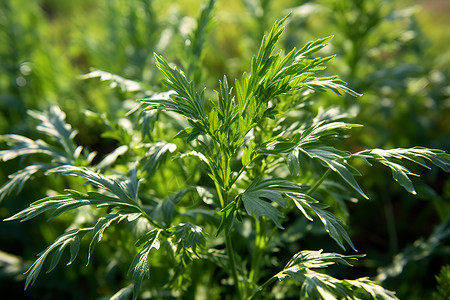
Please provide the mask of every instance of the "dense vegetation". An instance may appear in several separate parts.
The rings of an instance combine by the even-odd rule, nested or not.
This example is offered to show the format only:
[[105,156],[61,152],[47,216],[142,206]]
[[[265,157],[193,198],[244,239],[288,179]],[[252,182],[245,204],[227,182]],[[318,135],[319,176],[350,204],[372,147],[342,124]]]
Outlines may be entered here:
[[[429,12],[394,1],[337,0],[297,1],[161,1],[157,0],[53,1],[4,0],[0,5],[0,134],[2,167],[0,173],[0,253],[0,285],[9,298],[32,299],[127,299],[131,298],[244,299],[348,298],[353,299],[446,299],[448,293],[450,220],[449,137],[449,50],[428,31]],[[448,6],[433,0],[442,10],[433,12],[436,23]]]

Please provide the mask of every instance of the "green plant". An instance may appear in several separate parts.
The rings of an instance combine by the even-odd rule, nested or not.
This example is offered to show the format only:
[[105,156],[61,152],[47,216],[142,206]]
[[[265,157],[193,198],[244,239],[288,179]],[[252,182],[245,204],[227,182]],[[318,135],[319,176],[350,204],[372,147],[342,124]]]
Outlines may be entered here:
[[[355,130],[345,144],[346,149],[356,151],[362,147],[379,148],[405,147],[416,145],[449,151],[447,123],[449,110],[445,100],[448,96],[442,86],[447,85],[448,69],[443,65],[448,59],[448,49],[440,47],[438,52],[429,50],[436,43],[430,40],[430,34],[419,20],[428,10],[427,6],[420,7],[407,1],[363,0],[354,1],[336,0],[319,0],[295,7],[293,17],[286,33],[288,45],[295,41],[303,41],[311,36],[334,34],[332,51],[337,55],[328,72],[338,72],[341,79],[352,83],[352,88],[365,95],[356,101],[349,97],[339,103],[354,115],[353,122],[365,124],[365,130]],[[383,175],[385,170],[377,167],[363,170],[365,176],[358,181],[370,194],[370,198],[378,201],[365,201],[351,212],[353,222],[358,224],[352,233],[352,239],[360,245],[360,250],[374,259],[362,263],[377,276],[378,282],[388,288],[395,289],[400,299],[422,299],[430,297],[435,285],[427,274],[434,273],[435,264],[448,263],[448,254],[443,250],[448,242],[448,235],[442,235],[440,239],[435,239],[435,232],[447,230],[449,210],[448,193],[449,176],[437,169],[419,171],[422,179],[415,182],[417,194],[413,197]],[[325,107],[338,102],[332,93],[319,100],[318,104]],[[411,280],[418,284],[411,287]],[[424,241],[431,242],[424,247]],[[412,215],[416,221],[411,222]]]
[[450,279],[450,265],[446,265],[442,267],[440,272],[438,276],[436,276],[436,280],[438,284],[436,292],[433,295],[433,299],[448,299],[450,296],[450,289],[449,285]]
[[[35,170],[44,170],[47,176],[58,175],[72,179],[65,182],[68,187],[62,195],[52,192],[6,220],[28,220],[43,214],[52,219],[65,215],[73,216],[69,228],[39,255],[28,271],[25,288],[33,284],[51,253],[49,272],[56,267],[68,247],[70,253],[69,264],[73,263],[82,247],[83,238],[90,234],[87,253],[89,263],[100,242],[105,240],[119,247],[116,251],[129,260],[128,272],[133,279],[133,287],[127,285],[116,293],[117,297],[132,294],[135,300],[143,289],[146,296],[167,297],[202,295],[209,298],[257,299],[279,297],[374,299],[396,299],[395,293],[384,289],[368,278],[348,279],[334,277],[322,270],[338,264],[349,266],[348,260],[357,260],[364,255],[346,255],[320,250],[299,250],[302,234],[307,234],[310,220],[320,233],[326,232],[343,251],[348,246],[356,251],[344,221],[336,216],[339,211],[345,216],[348,200],[367,197],[355,178],[361,174],[350,162],[370,164],[378,162],[390,169],[394,179],[409,192],[416,193],[405,164],[416,164],[426,168],[435,165],[448,172],[450,168],[450,156],[443,151],[418,147],[386,150],[374,149],[353,153],[335,148],[336,143],[345,137],[343,133],[358,125],[345,122],[346,114],[334,109],[315,110],[307,107],[319,92],[330,90],[338,94],[358,95],[335,76],[321,77],[317,75],[334,56],[314,57],[332,37],[319,39],[287,53],[275,50],[284,28],[285,18],[275,23],[252,60],[250,72],[234,82],[235,93],[224,76],[214,97],[189,77],[200,78],[196,70],[187,75],[167,62],[162,56],[155,54],[156,65],[164,77],[164,84],[170,89],[140,101],[141,106],[121,120],[114,121],[91,111],[89,115],[110,127],[109,136],[115,138],[121,145],[99,163],[92,163],[93,155],[76,146],[74,139],[76,133],[64,120],[64,114],[55,107],[46,114],[31,113],[42,123],[36,128],[52,138],[51,142],[35,141],[19,135],[4,135],[11,148],[0,152],[0,159],[5,160],[39,154],[43,162],[33,164],[14,174],[1,191],[3,196],[27,182]],[[143,282],[149,275],[155,280]],[[83,186],[76,178],[84,180]]]

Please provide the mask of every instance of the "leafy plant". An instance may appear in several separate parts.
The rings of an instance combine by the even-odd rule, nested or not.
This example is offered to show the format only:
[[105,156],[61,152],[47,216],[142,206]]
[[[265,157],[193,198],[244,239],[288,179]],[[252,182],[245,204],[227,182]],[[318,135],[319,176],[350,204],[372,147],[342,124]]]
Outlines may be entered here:
[[[429,168],[434,165],[447,172],[450,168],[450,156],[443,151],[418,147],[386,150],[372,149],[354,153],[335,148],[336,142],[345,138],[343,133],[358,125],[345,122],[346,115],[331,109],[314,113],[307,106],[319,92],[330,91],[340,95],[360,96],[336,76],[317,75],[334,56],[316,57],[332,38],[328,37],[309,42],[301,48],[285,52],[277,48],[286,17],[275,23],[270,32],[263,38],[259,50],[252,60],[249,73],[244,73],[231,87],[226,76],[220,81],[216,97],[204,89],[199,89],[199,65],[191,65],[187,75],[172,65],[162,55],[155,54],[156,65],[164,77],[163,83],[170,90],[159,93],[148,91],[152,96],[140,101],[139,116],[112,124],[109,134],[121,144],[102,163],[92,164],[92,154],[82,152],[73,140],[75,132],[63,122],[63,113],[56,108],[51,109],[55,116],[33,114],[44,123],[36,128],[54,140],[55,146],[16,135],[3,136],[13,147],[0,153],[4,161],[20,156],[42,154],[52,157],[51,163],[34,165],[34,169],[15,173],[1,191],[2,197],[24,183],[38,170],[43,170],[47,176],[61,176],[73,179],[62,194],[52,193],[5,220],[25,221],[43,214],[52,219],[87,208],[94,219],[74,224],[41,253],[28,272],[25,288],[33,284],[52,251],[49,272],[56,267],[68,246],[70,254],[69,264],[73,263],[80,251],[83,239],[90,236],[87,257],[91,261],[94,251],[107,235],[131,255],[127,272],[133,277],[133,300],[144,290],[151,296],[162,297],[162,291],[173,297],[202,292],[200,286],[211,280],[210,296],[217,298],[229,297],[239,299],[272,298],[277,282],[290,281],[300,289],[285,290],[283,297],[363,299],[396,299],[395,294],[367,278],[341,279],[325,273],[325,269],[338,264],[346,266],[365,255],[346,255],[320,250],[300,250],[297,241],[282,234],[282,230],[292,228],[307,233],[309,221],[328,234],[343,251],[346,245],[356,251],[345,224],[323,199],[335,189],[323,188],[334,185],[342,192],[335,198],[345,210],[347,194],[368,198],[356,179],[362,173],[351,163],[356,160],[371,165],[378,162],[390,168],[394,179],[409,192],[415,192],[410,176],[416,175],[407,169],[406,162]],[[123,223],[131,228],[123,244],[113,234],[124,230]],[[132,293],[127,285],[116,293],[117,297]],[[107,122],[106,118],[93,114],[100,121]],[[194,48],[192,58],[201,57]],[[76,178],[82,178],[86,184],[80,185]],[[204,15],[211,12],[213,0]],[[150,276],[156,281],[143,281]]]
[[442,267],[440,272],[438,276],[436,276],[436,280],[438,284],[437,289],[437,290],[433,295],[433,299],[445,299],[449,297],[450,295],[449,281],[450,279],[450,266],[446,265]]

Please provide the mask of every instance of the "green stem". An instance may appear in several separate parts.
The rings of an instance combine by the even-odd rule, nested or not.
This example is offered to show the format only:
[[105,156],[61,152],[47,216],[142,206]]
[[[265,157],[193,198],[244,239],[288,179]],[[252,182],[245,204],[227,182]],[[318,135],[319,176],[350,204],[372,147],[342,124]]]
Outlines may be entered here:
[[283,270],[278,273],[270,278],[260,286],[258,290],[251,296],[250,300],[256,299],[256,298],[261,292],[275,281],[279,277],[276,275],[281,274],[290,266],[292,261],[293,261],[295,257],[294,255],[284,267]]
[[267,287],[275,281],[276,281],[277,277],[276,276],[272,276],[274,277],[269,278],[251,297],[250,300],[257,299],[257,296]]
[[263,220],[260,221],[256,220],[255,225],[256,234],[254,247],[255,247],[251,264],[251,270],[249,276],[249,280],[256,285],[259,278],[259,271],[261,258],[263,253],[265,238],[264,225]]
[[240,282],[237,274],[235,254],[233,248],[231,239],[229,234],[225,229],[224,231],[226,246],[226,251],[228,255],[229,259],[229,263],[231,270],[233,279],[237,294],[238,294],[238,299],[243,299],[241,292]]
[[315,191],[322,183],[328,176],[331,172],[332,171],[331,169],[327,169],[327,170],[317,182],[308,190],[306,194],[308,195],[312,195]]
[[[231,271],[236,290],[236,291],[238,295],[238,299],[243,299],[241,292],[240,283],[236,267],[236,261],[235,254],[233,248],[231,239],[229,234],[226,229],[224,231],[226,250],[229,260],[229,264]],[[221,207],[222,208],[226,206],[226,202],[223,195],[222,194],[222,190],[219,185],[216,181],[214,181],[216,189],[218,194]]]
[[[332,171],[331,169],[327,169],[327,170],[317,182],[312,186],[310,188],[307,192],[308,196],[309,195],[313,194],[316,190],[323,182],[329,175]],[[258,290],[251,296],[250,300],[256,299],[259,294],[267,287],[275,281],[276,281],[277,277],[278,276],[274,276],[270,278],[260,286]],[[288,267],[291,261],[289,261],[287,265],[284,267],[282,272]]]
[[150,217],[145,211],[142,207],[138,206],[136,206],[141,213],[142,213],[142,217],[143,217],[152,225],[157,228],[164,228],[159,224],[157,223],[151,218]]
[[227,205],[226,204],[222,194],[222,191],[218,183],[214,180],[214,182],[216,189],[217,192],[219,197],[220,207],[223,208]]

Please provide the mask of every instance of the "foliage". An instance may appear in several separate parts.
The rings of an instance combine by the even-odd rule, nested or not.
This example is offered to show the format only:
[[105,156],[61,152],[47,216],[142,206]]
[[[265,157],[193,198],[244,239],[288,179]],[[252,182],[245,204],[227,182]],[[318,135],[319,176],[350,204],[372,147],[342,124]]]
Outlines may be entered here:
[[[360,228],[353,221],[367,214],[366,204],[383,198],[376,193],[380,184],[386,193],[400,193],[387,182],[386,170],[406,193],[423,195],[424,184],[414,178],[422,175],[420,167],[435,173],[449,171],[450,158],[446,151],[415,146],[417,139],[406,135],[397,141],[396,132],[382,142],[377,138],[367,139],[380,115],[369,118],[371,108],[379,109],[371,100],[383,91],[377,80],[385,76],[375,72],[365,54],[368,48],[386,45],[372,34],[399,15],[394,10],[389,20],[381,7],[365,1],[318,1],[308,13],[331,14],[335,32],[325,32],[325,38],[314,39],[298,49],[290,45],[299,41],[296,23],[305,21],[298,14],[308,6],[298,6],[289,17],[276,22],[259,45],[255,43],[277,12],[269,1],[243,1],[253,22],[238,42],[257,53],[251,58],[245,51],[232,62],[216,43],[220,38],[214,26],[220,5],[212,0],[204,3],[195,21],[189,17],[181,18],[178,10],[167,16],[157,1],[140,0],[126,1],[116,0],[92,5],[107,20],[98,33],[76,36],[72,51],[83,72],[94,66],[74,87],[82,86],[83,94],[70,93],[81,100],[75,105],[64,101],[45,110],[29,110],[30,129],[25,132],[1,135],[1,141],[8,147],[0,152],[0,157],[5,164],[14,168],[0,190],[0,197],[7,207],[14,202],[13,213],[1,210],[5,221],[20,220],[28,223],[3,222],[3,228],[26,228],[38,223],[40,234],[21,234],[24,243],[33,255],[38,247],[45,248],[33,263],[6,255],[5,264],[14,264],[17,281],[22,279],[19,272],[28,268],[25,284],[28,296],[39,290],[41,277],[64,274],[60,281],[87,280],[91,287],[80,298],[104,296],[110,298],[164,298],[195,297],[216,299],[229,298],[306,298],[393,299],[404,294],[403,285],[391,283],[412,266],[408,262],[421,262],[446,253],[445,243],[448,238],[445,199],[435,194],[431,201],[442,222],[427,239],[420,239],[393,258],[391,265],[369,249],[369,255],[344,255],[333,251],[360,249],[361,239],[354,236]],[[398,80],[383,81],[397,91],[412,73],[402,73]],[[376,259],[383,265],[374,280],[357,276],[376,276],[368,267]],[[356,102],[353,97],[361,96],[335,75],[335,71],[366,95]],[[335,107],[338,100],[349,111],[360,111],[357,118]],[[42,91],[61,90],[62,84],[56,81],[53,87],[46,86]],[[404,116],[389,119],[400,129]],[[86,252],[87,268],[75,258]],[[316,33],[304,22],[299,32]],[[328,51],[334,33],[333,50],[340,54],[337,58]],[[403,59],[397,56],[392,60],[400,70]],[[418,110],[424,97],[421,93],[415,98]],[[49,265],[47,275],[39,275],[44,265]],[[58,267],[59,261],[67,259],[67,268]],[[109,87],[100,85],[95,78],[109,82]],[[378,72],[388,75],[392,64]],[[23,210],[24,204],[43,196]],[[355,261],[356,268],[349,268],[349,261]],[[218,84],[211,83],[214,78],[222,78]],[[48,6],[48,16],[56,16]],[[355,123],[370,124],[367,129]],[[384,128],[380,133],[392,132]]]
[[438,276],[436,276],[436,280],[438,284],[437,289],[437,290],[433,295],[435,300],[436,299],[444,299],[449,298],[450,294],[449,282],[450,278],[450,266],[446,265],[447,266],[443,266]]

